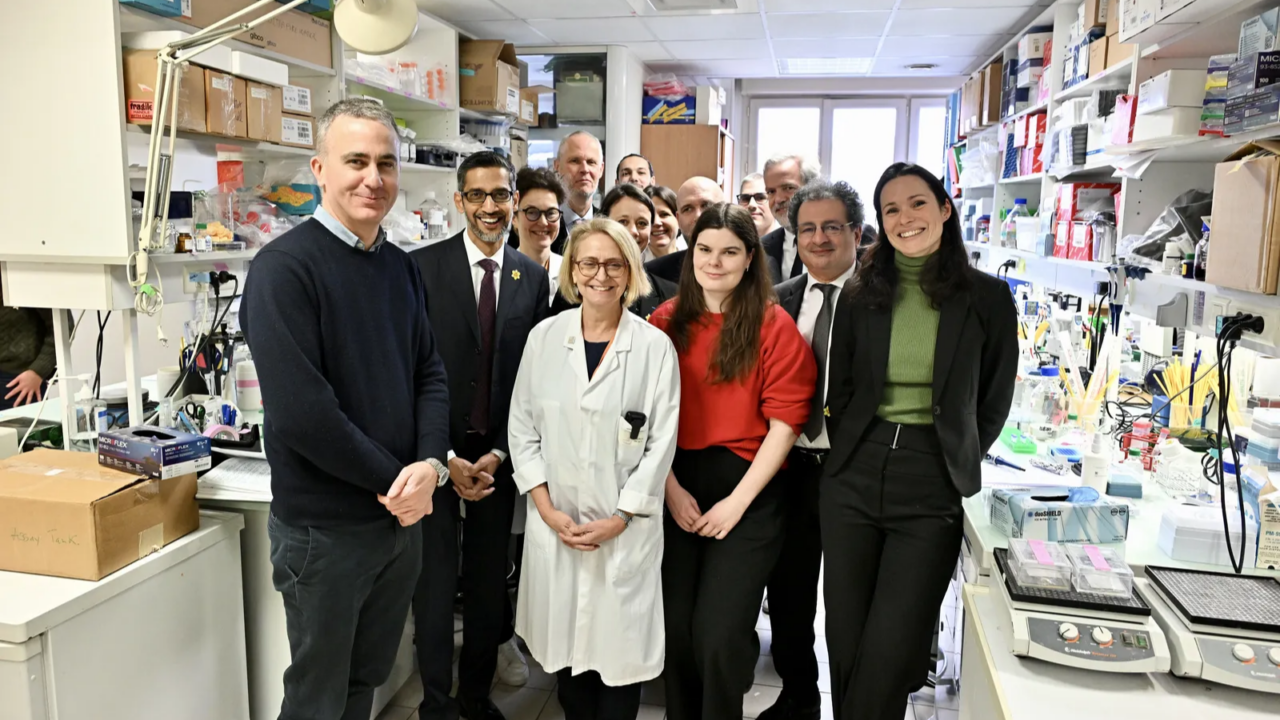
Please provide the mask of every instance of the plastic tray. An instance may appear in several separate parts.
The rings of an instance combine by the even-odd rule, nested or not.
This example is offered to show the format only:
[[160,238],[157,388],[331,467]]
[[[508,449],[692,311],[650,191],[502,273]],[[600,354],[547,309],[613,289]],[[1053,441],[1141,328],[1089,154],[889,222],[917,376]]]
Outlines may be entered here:
[[1061,544],[1036,540],[1011,539],[1008,542],[1008,556],[1014,581],[1023,588],[1060,590],[1069,591],[1072,587],[1072,564]]
[[1133,574],[1123,559],[1111,548],[1092,545],[1070,544],[1066,546],[1066,552],[1073,566],[1072,585],[1078,592],[1123,597],[1132,597]]

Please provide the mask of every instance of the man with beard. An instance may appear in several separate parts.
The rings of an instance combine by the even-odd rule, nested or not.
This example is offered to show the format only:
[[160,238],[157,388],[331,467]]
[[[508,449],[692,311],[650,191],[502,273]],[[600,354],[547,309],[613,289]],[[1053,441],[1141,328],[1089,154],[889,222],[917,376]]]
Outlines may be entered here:
[[569,234],[575,225],[595,217],[596,209],[592,203],[604,170],[602,146],[598,138],[585,131],[577,131],[566,136],[559,146],[552,168],[560,177],[569,196],[561,209],[560,233],[552,246],[552,252],[563,255],[563,249]]
[[[452,238],[413,252],[424,282],[427,310],[447,373],[450,402],[450,478],[465,507],[465,520],[461,520],[460,503],[440,501],[424,526],[423,568],[414,600],[417,645],[424,695],[419,717],[434,720],[452,720],[460,714],[469,720],[502,720],[502,714],[489,697],[501,643],[511,636],[512,612],[506,591],[507,551],[517,493],[508,456],[507,417],[518,368],[529,331],[548,315],[549,280],[544,268],[505,243],[517,203],[513,169],[501,155],[487,151],[470,155],[458,169],[458,191],[454,196],[455,207],[466,217],[466,229]],[[462,573],[464,642],[459,663],[457,705],[448,697],[452,683],[453,607],[458,565],[457,523],[462,522]]]
[[780,267],[780,276],[775,278],[776,283],[805,273],[805,267],[799,255],[795,230],[790,225],[789,205],[792,198],[802,187],[819,179],[821,172],[820,165],[800,155],[787,155],[783,154],[769,159],[764,165],[763,174],[765,189],[773,216],[781,226],[761,239],[764,252]]

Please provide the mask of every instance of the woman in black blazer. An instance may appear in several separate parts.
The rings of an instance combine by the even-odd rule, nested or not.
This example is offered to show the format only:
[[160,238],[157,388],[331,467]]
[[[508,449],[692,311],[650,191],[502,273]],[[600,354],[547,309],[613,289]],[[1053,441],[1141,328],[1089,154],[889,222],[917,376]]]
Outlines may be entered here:
[[933,629],[959,554],[963,526],[961,500],[981,489],[980,461],[1001,432],[1011,404],[1017,363],[1016,312],[1006,284],[969,267],[956,211],[939,180],[919,166],[899,162],[886,170],[875,188],[874,204],[881,232],[837,306],[829,363],[831,382],[828,405],[832,447],[820,484],[820,520],[825,562],[826,623],[835,716],[838,720],[897,720],[904,715],[908,697],[927,677]]

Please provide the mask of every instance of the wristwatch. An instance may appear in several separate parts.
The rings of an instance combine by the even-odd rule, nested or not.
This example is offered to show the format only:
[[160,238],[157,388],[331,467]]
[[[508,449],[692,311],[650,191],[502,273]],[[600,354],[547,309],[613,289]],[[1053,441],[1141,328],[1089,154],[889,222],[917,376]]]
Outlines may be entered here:
[[614,515],[618,517],[623,520],[626,527],[630,527],[629,526],[634,518],[634,515],[626,513],[621,510],[615,510]]
[[437,487],[442,487],[449,481],[449,470],[447,466],[443,464],[438,460],[433,458],[429,458],[424,461],[436,470],[438,474],[438,482]]

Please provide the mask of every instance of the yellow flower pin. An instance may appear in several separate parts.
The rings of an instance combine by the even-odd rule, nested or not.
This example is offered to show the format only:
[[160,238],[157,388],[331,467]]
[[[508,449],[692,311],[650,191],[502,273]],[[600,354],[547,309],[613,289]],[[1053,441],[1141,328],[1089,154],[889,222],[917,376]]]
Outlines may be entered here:
[[513,280],[519,280],[521,276],[520,272],[517,270],[513,270],[512,272],[512,276]]
[[826,417],[830,417],[830,412],[829,407],[824,407],[823,413],[825,418]]

